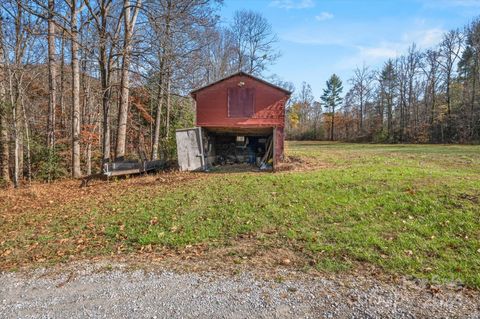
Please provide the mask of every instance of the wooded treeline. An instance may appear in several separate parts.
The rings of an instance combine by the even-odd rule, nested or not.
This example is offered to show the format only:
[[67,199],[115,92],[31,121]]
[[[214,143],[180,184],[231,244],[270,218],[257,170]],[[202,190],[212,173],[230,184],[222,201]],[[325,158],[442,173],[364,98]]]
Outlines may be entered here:
[[[98,172],[106,162],[129,159],[172,159],[175,154],[174,132],[176,128],[193,126],[194,107],[188,95],[189,91],[240,70],[256,75],[264,75],[265,70],[279,58],[279,52],[274,48],[277,39],[268,22],[261,14],[246,10],[236,12],[229,26],[221,23],[218,15],[223,0],[3,0],[0,4],[0,186],[8,186],[35,179],[50,181],[65,176],[78,177]],[[413,44],[405,55],[386,61],[381,69],[375,70],[365,66],[356,69],[352,78],[348,82],[351,89],[343,96],[341,79],[332,75],[320,100],[315,100],[310,86],[304,83],[288,104],[287,134],[290,139],[323,139],[372,142],[457,143],[477,143],[480,139],[480,19],[476,19],[465,27],[446,33],[438,46],[425,51],[420,50]],[[293,85],[273,77],[269,81],[293,91]]]
[[322,99],[320,103],[314,100],[310,86],[304,83],[290,106],[287,126],[290,138],[303,139],[330,139],[333,129],[333,139],[338,140],[366,142],[451,143],[479,143],[480,136],[480,19],[476,19],[462,29],[453,30],[443,35],[443,39],[436,47],[422,51],[413,43],[405,54],[397,58],[386,61],[381,69],[377,70],[364,66],[355,69],[353,78],[347,80],[351,88],[334,104],[334,108]]
[[221,24],[218,15],[223,0],[3,0],[0,5],[0,184],[7,186],[31,179],[51,180],[70,175],[76,178],[99,171],[102,164],[113,160],[136,159],[170,159],[175,153],[174,130],[179,127],[193,126],[194,112],[188,91],[240,70],[258,75],[279,56],[273,46],[277,40],[264,16],[251,11],[237,11],[230,25]]

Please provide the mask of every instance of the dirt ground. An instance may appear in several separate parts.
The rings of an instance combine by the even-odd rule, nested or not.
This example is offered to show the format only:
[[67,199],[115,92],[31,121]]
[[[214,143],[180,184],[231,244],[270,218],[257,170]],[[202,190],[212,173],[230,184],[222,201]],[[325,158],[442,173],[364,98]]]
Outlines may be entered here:
[[33,182],[30,184],[23,184],[19,189],[7,189],[0,190],[0,201],[2,205],[0,208],[0,214],[10,214],[21,213],[27,210],[33,212],[36,210],[43,210],[67,203],[76,203],[87,202],[93,199],[99,202],[113,200],[119,198],[133,188],[146,192],[155,191],[159,188],[172,188],[186,183],[193,180],[208,177],[203,173],[181,172],[173,171],[141,176],[129,176],[125,178],[119,178],[108,181],[96,180],[90,181],[87,187],[81,187],[81,181],[72,179],[56,181],[48,184],[47,183]]
[[[247,164],[234,164],[215,167],[208,172],[185,172],[173,171],[147,175],[118,178],[107,181],[95,180],[90,181],[86,187],[81,187],[82,182],[78,180],[67,179],[48,183],[35,182],[22,184],[19,189],[0,189],[0,216],[10,214],[21,213],[27,210],[32,211],[46,209],[67,203],[71,204],[85,202],[94,199],[100,203],[118,198],[133,188],[147,192],[154,192],[161,188],[170,189],[197,179],[209,178],[210,174],[255,173],[272,173],[272,171],[262,171],[255,167]],[[316,160],[295,156],[290,156],[277,166],[275,172],[318,170],[329,166]]]

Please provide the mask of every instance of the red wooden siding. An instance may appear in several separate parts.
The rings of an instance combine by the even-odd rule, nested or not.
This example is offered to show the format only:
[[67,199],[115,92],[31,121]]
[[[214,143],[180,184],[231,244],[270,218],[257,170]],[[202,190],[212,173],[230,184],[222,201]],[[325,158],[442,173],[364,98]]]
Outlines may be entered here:
[[[284,108],[285,102],[289,97],[286,93],[275,88],[244,75],[238,75],[208,87],[195,93],[197,113],[196,121],[197,126],[238,127],[248,127],[265,126],[269,127],[284,126],[285,118],[285,112]],[[254,112],[252,116],[236,117],[228,117],[228,88],[237,88],[240,82],[244,83],[243,88],[254,88],[255,92],[254,97]]]
[[231,118],[240,118],[251,117],[254,113],[254,98],[255,90],[254,88],[236,87],[228,88],[227,96],[228,94],[228,116]]
[[196,125],[200,127],[243,128],[247,128],[270,127],[274,129],[275,139],[275,152],[277,161],[283,159],[284,141],[285,111],[285,104],[290,95],[285,91],[262,81],[249,76],[243,73],[238,74],[193,92],[193,96],[196,102]]

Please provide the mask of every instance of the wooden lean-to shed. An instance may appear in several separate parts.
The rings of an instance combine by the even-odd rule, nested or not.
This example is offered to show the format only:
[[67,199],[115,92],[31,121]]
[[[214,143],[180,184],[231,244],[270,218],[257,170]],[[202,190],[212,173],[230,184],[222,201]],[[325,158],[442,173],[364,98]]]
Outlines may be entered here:
[[285,105],[291,94],[289,91],[244,72],[239,72],[225,78],[192,91],[191,95],[196,105],[196,129],[177,130],[177,147],[180,169],[185,170],[203,169],[212,166],[239,163],[247,163],[261,167],[273,168],[277,162],[282,160],[284,153],[284,147]]

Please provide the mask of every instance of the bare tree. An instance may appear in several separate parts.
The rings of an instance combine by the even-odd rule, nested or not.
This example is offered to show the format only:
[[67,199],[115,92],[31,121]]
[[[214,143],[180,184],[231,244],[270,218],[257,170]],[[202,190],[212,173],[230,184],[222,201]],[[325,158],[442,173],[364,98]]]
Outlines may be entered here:
[[[102,94],[97,94],[96,89],[98,87],[95,83],[95,78],[88,75],[92,73],[91,61],[93,60],[92,52],[86,46],[81,52],[81,72],[82,94],[82,140],[84,145],[85,171],[87,175],[92,175],[92,159],[93,145],[98,128],[100,112],[99,107],[100,103],[97,97]],[[84,32],[88,35],[90,32]]]
[[439,70],[440,52],[434,49],[430,49],[425,52],[424,57],[425,61],[422,67],[427,78],[427,81],[425,85],[425,92],[424,99],[426,107],[430,106],[430,118],[429,122],[431,128],[433,128],[435,118],[435,114],[437,102],[437,88],[439,80]]
[[307,121],[308,123],[312,116],[312,111],[314,100],[312,90],[310,85],[305,82],[302,82],[302,86],[299,91],[298,96],[297,102],[301,106],[299,111],[300,119],[299,117],[300,125],[306,128]]
[[93,20],[97,32],[98,42],[97,40],[98,52],[98,58],[97,56],[102,92],[102,108],[103,112],[102,131],[102,163],[110,162],[111,149],[110,106],[112,93],[111,80],[112,71],[114,63],[115,51],[118,45],[118,40],[121,28],[121,16],[116,16],[113,12],[113,0],[102,0],[96,1],[96,6],[93,6],[89,0],[84,0],[86,5]]
[[454,73],[454,69],[457,61],[460,57],[460,53],[462,49],[462,45],[463,41],[461,32],[458,29],[450,31],[444,35],[443,39],[440,45],[440,51],[442,59],[439,60],[439,62],[445,75],[445,85],[447,104],[447,110],[449,116],[451,113],[451,90],[452,80]]
[[[210,39],[205,47],[201,58],[208,62],[205,65],[204,83],[209,83],[218,80],[227,76],[235,71],[235,67],[234,62],[236,54],[235,53],[236,51],[232,32],[225,28],[219,29],[220,30],[215,29],[211,30]],[[202,66],[202,63],[198,64]]]
[[[195,0],[164,0],[155,2],[146,2],[151,35],[148,41],[150,47],[154,48],[155,52],[151,59],[147,59],[148,63],[154,70],[152,95],[156,105],[155,110],[155,124],[153,129],[152,150],[152,158],[157,158],[161,139],[162,128],[164,128],[163,141],[167,141],[170,137],[173,94],[180,92],[188,92],[188,88],[201,84],[205,84],[208,78],[216,72],[208,67],[211,56],[209,50],[215,45],[214,40],[218,34],[213,31],[218,18],[213,14],[217,1]],[[197,81],[195,75],[199,74],[199,70],[203,71],[204,77]]]
[[72,177],[79,178],[82,176],[81,167],[81,160],[80,139],[81,127],[80,118],[81,114],[80,109],[80,79],[79,50],[79,36],[78,18],[81,8],[78,0],[67,0],[67,3],[70,9],[70,26],[71,56],[72,87],[72,132],[71,136],[72,144]]
[[3,19],[0,15],[0,166],[0,179],[3,186],[10,186],[9,161],[9,146],[8,148],[9,140],[8,126],[7,115],[7,92],[6,85],[7,77],[5,55],[3,35]]
[[162,120],[161,122],[162,114],[162,109],[164,97],[164,90],[163,75],[162,75],[164,71],[163,66],[163,60],[160,56],[160,73],[158,77],[158,85],[156,101],[155,123],[153,140],[152,145],[152,152],[151,156],[152,160],[158,160],[158,151],[160,139],[160,131]]
[[115,156],[116,160],[123,160],[125,155],[127,125],[129,101],[129,72],[132,44],[132,37],[138,14],[141,7],[141,0],[138,0],[134,6],[133,14],[131,14],[131,5],[129,0],[124,0],[123,16],[124,26],[124,38],[123,55],[121,73],[121,87],[120,108],[119,110],[117,136]]
[[29,60],[38,53],[34,51],[39,48],[33,46],[34,40],[32,34],[38,31],[39,19],[29,14],[23,8],[27,5],[21,0],[10,0],[2,2],[0,6],[4,8],[4,12],[6,12],[11,23],[8,30],[4,33],[10,40],[5,42],[4,48],[4,57],[8,80],[8,89],[9,103],[12,107],[11,117],[12,133],[14,143],[13,156],[14,154],[13,180],[14,186],[18,188],[20,180],[23,178],[24,166],[24,139],[26,125],[23,114],[22,95],[25,85],[25,80],[27,73],[25,66],[36,61]]
[[238,71],[244,71],[251,74],[261,74],[268,66],[276,61],[281,54],[275,50],[274,45],[278,41],[276,36],[273,32],[270,24],[261,14],[250,10],[242,10],[236,12],[230,30],[235,43],[236,63]]
[[357,67],[354,71],[354,75],[350,82],[353,86],[353,90],[352,92],[358,101],[359,105],[359,130],[361,134],[364,132],[364,120],[365,106],[370,98],[373,89],[372,84],[374,80],[374,75],[365,64],[360,68]]
[[469,107],[464,109],[468,114],[469,129],[468,138],[473,139],[480,137],[480,117],[478,114],[478,87],[480,83],[480,18],[472,22],[465,30],[465,48],[463,51],[461,60],[459,62],[459,67],[461,70],[469,88],[466,92]]
[[66,28],[62,25],[61,32],[61,37],[60,60],[60,85],[59,90],[60,118],[60,125],[61,129],[62,137],[66,137],[67,133],[67,119],[65,105],[65,58],[66,38],[65,30]]
[[55,35],[55,23],[54,19],[55,11],[55,0],[48,0],[48,55],[49,85],[49,105],[48,109],[47,132],[47,147],[53,150],[55,143],[55,125],[56,121],[55,117],[56,99],[57,89],[56,82],[56,58]]
[[383,124],[384,110],[386,107],[387,127],[388,138],[391,139],[393,135],[393,120],[394,100],[397,83],[396,81],[397,77],[393,60],[389,59],[385,64],[379,76],[380,94],[380,100],[379,104],[381,104],[380,110],[381,108],[380,116]]

